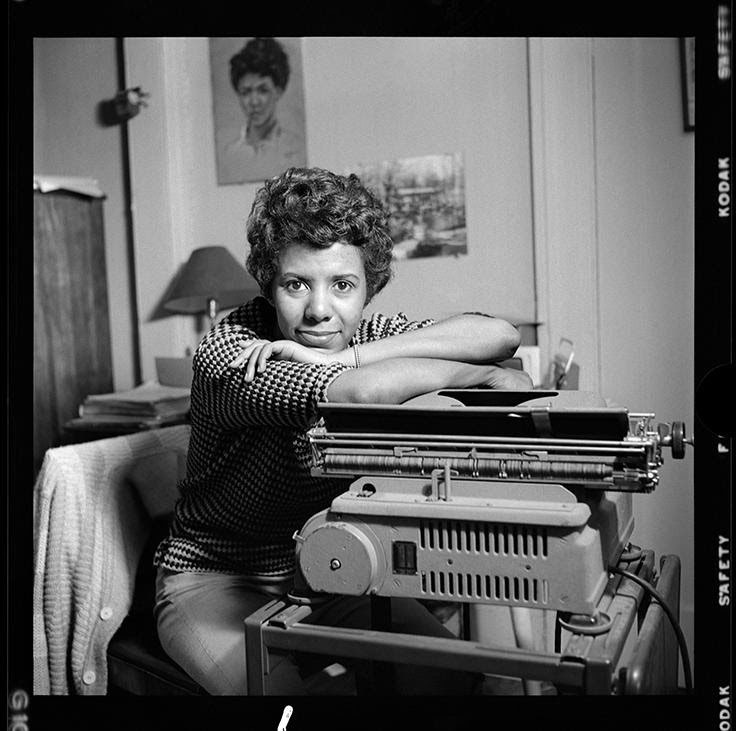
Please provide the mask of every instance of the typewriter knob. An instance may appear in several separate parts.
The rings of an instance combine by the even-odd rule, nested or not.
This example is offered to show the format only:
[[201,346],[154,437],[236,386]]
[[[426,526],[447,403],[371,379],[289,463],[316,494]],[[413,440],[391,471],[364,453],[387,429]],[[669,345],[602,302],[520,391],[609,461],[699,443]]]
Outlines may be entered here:
[[310,589],[316,592],[356,596],[366,594],[373,588],[378,575],[379,562],[375,544],[369,528],[357,521],[353,524],[341,521],[331,521],[316,526],[311,531],[305,531],[298,555],[299,567]]
[[677,421],[672,423],[672,425],[670,434],[672,455],[673,459],[683,459],[685,455],[685,445],[687,441],[685,433],[685,423]]

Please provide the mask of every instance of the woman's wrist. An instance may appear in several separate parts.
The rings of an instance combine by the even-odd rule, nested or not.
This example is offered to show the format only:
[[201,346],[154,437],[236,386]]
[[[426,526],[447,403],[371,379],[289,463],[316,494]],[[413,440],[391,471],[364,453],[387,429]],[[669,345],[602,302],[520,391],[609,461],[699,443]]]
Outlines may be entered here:
[[343,350],[329,354],[328,359],[331,362],[336,362],[346,366],[359,367],[360,361],[360,354],[356,356],[355,347],[348,347]]

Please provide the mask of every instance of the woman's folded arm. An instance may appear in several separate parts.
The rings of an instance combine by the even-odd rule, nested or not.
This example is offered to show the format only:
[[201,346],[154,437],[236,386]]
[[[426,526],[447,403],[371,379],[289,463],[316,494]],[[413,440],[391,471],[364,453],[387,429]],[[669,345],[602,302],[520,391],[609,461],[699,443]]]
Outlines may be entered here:
[[327,400],[336,403],[374,403],[397,404],[419,395],[446,388],[467,388],[480,385],[499,389],[528,390],[532,388],[531,378],[522,371],[502,368],[494,365],[476,364],[427,357],[413,358],[388,358],[357,369],[347,370],[337,375],[327,389]]
[[[361,364],[369,364],[392,358],[433,358],[479,364],[493,363],[512,357],[520,343],[520,334],[516,327],[502,319],[476,314],[460,314],[429,325],[359,345]],[[353,357],[349,349],[338,354],[340,362],[350,365]]]

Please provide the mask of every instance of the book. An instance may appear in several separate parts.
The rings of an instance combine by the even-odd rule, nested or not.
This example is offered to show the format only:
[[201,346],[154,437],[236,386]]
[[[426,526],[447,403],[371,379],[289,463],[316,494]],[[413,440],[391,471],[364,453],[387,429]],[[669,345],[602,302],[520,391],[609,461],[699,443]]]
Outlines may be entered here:
[[181,416],[189,412],[190,404],[190,388],[167,386],[154,381],[149,381],[130,390],[101,394],[94,394],[87,396],[79,408],[79,417],[85,417],[95,415],[124,415],[152,417]]
[[64,429],[87,431],[105,431],[123,432],[143,430],[163,427],[176,424],[184,423],[185,416],[180,414],[165,416],[141,416],[126,414],[91,414],[72,419],[64,425]]

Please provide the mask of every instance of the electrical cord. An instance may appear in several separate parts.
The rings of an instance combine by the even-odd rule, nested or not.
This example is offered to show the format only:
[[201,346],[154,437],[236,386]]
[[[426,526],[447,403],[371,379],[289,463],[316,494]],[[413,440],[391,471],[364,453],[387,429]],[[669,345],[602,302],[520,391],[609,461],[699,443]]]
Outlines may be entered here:
[[693,693],[691,666],[685,637],[679,624],[672,611],[665,601],[663,596],[648,582],[632,572],[613,566],[609,566],[609,572],[618,574],[632,580],[646,590],[654,600],[658,602],[667,616],[675,633],[682,658],[685,679],[686,691],[689,695]]

